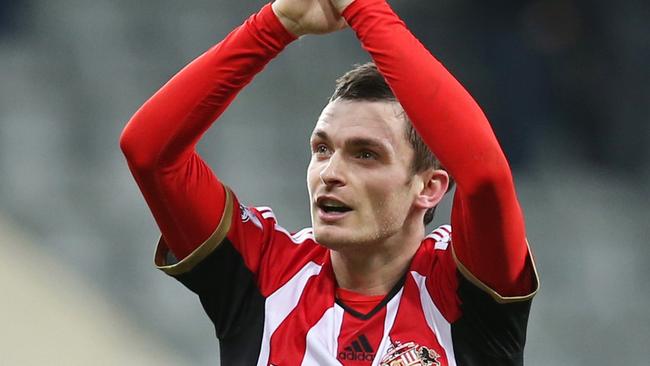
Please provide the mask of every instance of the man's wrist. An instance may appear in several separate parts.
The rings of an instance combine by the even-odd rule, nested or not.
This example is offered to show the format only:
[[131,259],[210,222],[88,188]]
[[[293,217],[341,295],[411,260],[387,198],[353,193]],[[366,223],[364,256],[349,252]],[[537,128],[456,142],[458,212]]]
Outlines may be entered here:
[[279,9],[278,2],[273,2],[271,5],[273,12],[284,28],[295,37],[299,37],[304,34],[301,32],[299,24],[293,20],[283,14],[282,10]]

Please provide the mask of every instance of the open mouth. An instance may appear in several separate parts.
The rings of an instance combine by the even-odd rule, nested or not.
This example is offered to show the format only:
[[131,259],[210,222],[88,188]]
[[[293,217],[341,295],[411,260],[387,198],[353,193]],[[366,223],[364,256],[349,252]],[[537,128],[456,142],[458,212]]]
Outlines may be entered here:
[[339,201],[335,199],[329,198],[319,198],[316,203],[319,208],[326,213],[330,214],[331,213],[343,213],[348,212],[353,209]]

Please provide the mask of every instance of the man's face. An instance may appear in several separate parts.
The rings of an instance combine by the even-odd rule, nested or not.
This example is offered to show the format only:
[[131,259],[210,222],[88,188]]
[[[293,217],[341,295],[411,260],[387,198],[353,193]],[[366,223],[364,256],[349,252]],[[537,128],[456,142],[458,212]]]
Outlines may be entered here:
[[405,122],[400,105],[395,102],[352,101],[338,99],[325,106],[312,134],[310,143],[312,155],[307,175],[312,221],[315,237],[318,242],[332,249],[369,244],[389,238],[403,230],[417,193],[417,186],[410,168],[414,153],[405,136]]

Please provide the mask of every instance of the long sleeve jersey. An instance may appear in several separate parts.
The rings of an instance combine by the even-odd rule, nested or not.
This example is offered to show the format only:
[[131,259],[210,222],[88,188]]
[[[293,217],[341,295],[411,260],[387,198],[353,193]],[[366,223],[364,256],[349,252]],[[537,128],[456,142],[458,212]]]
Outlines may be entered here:
[[[496,359],[506,353],[521,361],[528,307],[511,312],[501,311],[511,302],[529,302],[537,287],[537,278],[526,240],[523,216],[517,199],[509,166],[485,116],[473,98],[409,31],[384,0],[357,0],[344,10],[343,15],[393,91],[418,133],[458,184],[453,202],[451,222],[453,229],[443,228],[426,237],[409,270],[425,277],[406,277],[376,308],[360,316],[334,297],[322,299],[322,311],[314,313],[311,325],[317,325],[331,309],[342,308],[342,322],[334,345],[327,346],[338,362],[345,364],[364,361],[379,365],[403,354],[431,351],[442,364],[481,364],[489,353]],[[222,357],[238,360],[233,333],[247,337],[259,337],[235,331],[242,323],[258,321],[260,344],[251,357],[259,364],[310,364],[310,327],[302,326],[304,339],[292,349],[297,359],[284,360],[288,351],[280,340],[288,331],[284,325],[309,293],[309,283],[298,278],[312,264],[319,266],[315,276],[329,279],[326,288],[335,287],[326,250],[318,247],[309,231],[290,234],[278,225],[271,210],[244,207],[222,183],[195,150],[197,142],[243,87],[295,38],[282,26],[268,4],[224,39],[184,68],[143,105],[127,124],[120,141],[130,168],[162,233],[156,264],[197,293],[214,323],[222,345]],[[399,331],[385,330],[390,313],[389,303],[405,296],[410,282],[427,293],[450,328],[447,342],[423,309],[423,317],[438,345],[428,347],[401,339]],[[301,296],[285,318],[275,319],[267,314],[271,299],[293,281],[301,282]],[[477,316],[489,324],[495,319],[507,324],[506,329],[485,330],[479,338],[470,335],[477,320],[460,322],[468,312],[461,303],[470,301],[483,306],[491,301],[497,310]],[[375,329],[362,334],[356,331],[345,332],[346,316],[354,321],[368,321],[369,314],[384,312],[382,325],[350,325],[351,329]],[[233,309],[257,298],[260,315],[241,315]],[[244,282],[257,289],[241,291],[232,287],[240,272]],[[467,350],[466,362],[455,353],[473,347],[483,350],[475,354]],[[233,269],[224,258],[234,258],[242,265]],[[357,355],[373,354],[352,360],[345,353]],[[298,250],[282,241],[301,244]],[[284,262],[291,270],[277,271]],[[392,320],[395,325],[401,311],[396,311]],[[223,348],[233,342],[227,357]],[[330,364],[315,357],[315,364]],[[470,340],[455,344],[460,336]],[[238,294],[239,303],[227,291]],[[464,292],[465,281],[472,289]],[[505,346],[501,338],[512,341]]]

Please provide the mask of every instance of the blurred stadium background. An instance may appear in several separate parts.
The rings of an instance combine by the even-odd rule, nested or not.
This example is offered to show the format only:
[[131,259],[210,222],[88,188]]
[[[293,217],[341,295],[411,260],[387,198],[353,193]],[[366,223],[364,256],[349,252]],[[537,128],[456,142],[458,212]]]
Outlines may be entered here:
[[[191,0],[187,1],[65,0],[0,0],[0,249],[4,263],[0,268],[0,365],[162,364],[175,365],[216,365],[218,350],[211,326],[193,295],[152,267],[152,252],[159,233],[118,149],[118,135],[133,112],[178,69],[224,36],[265,3],[260,1]],[[461,80],[484,108],[511,161],[542,279],[541,291],[533,304],[526,355],[527,365],[646,365],[650,341],[649,282],[650,232],[650,3],[646,1],[562,0],[484,1],[472,0],[404,0],[392,4],[423,43]],[[273,206],[284,227],[296,229],[309,225],[304,175],[308,160],[307,137],[338,76],[353,64],[369,60],[350,31],[326,37],[308,36],[293,44],[246,89],[200,144],[202,154],[245,202]],[[447,200],[436,221],[445,223],[449,206]]]

